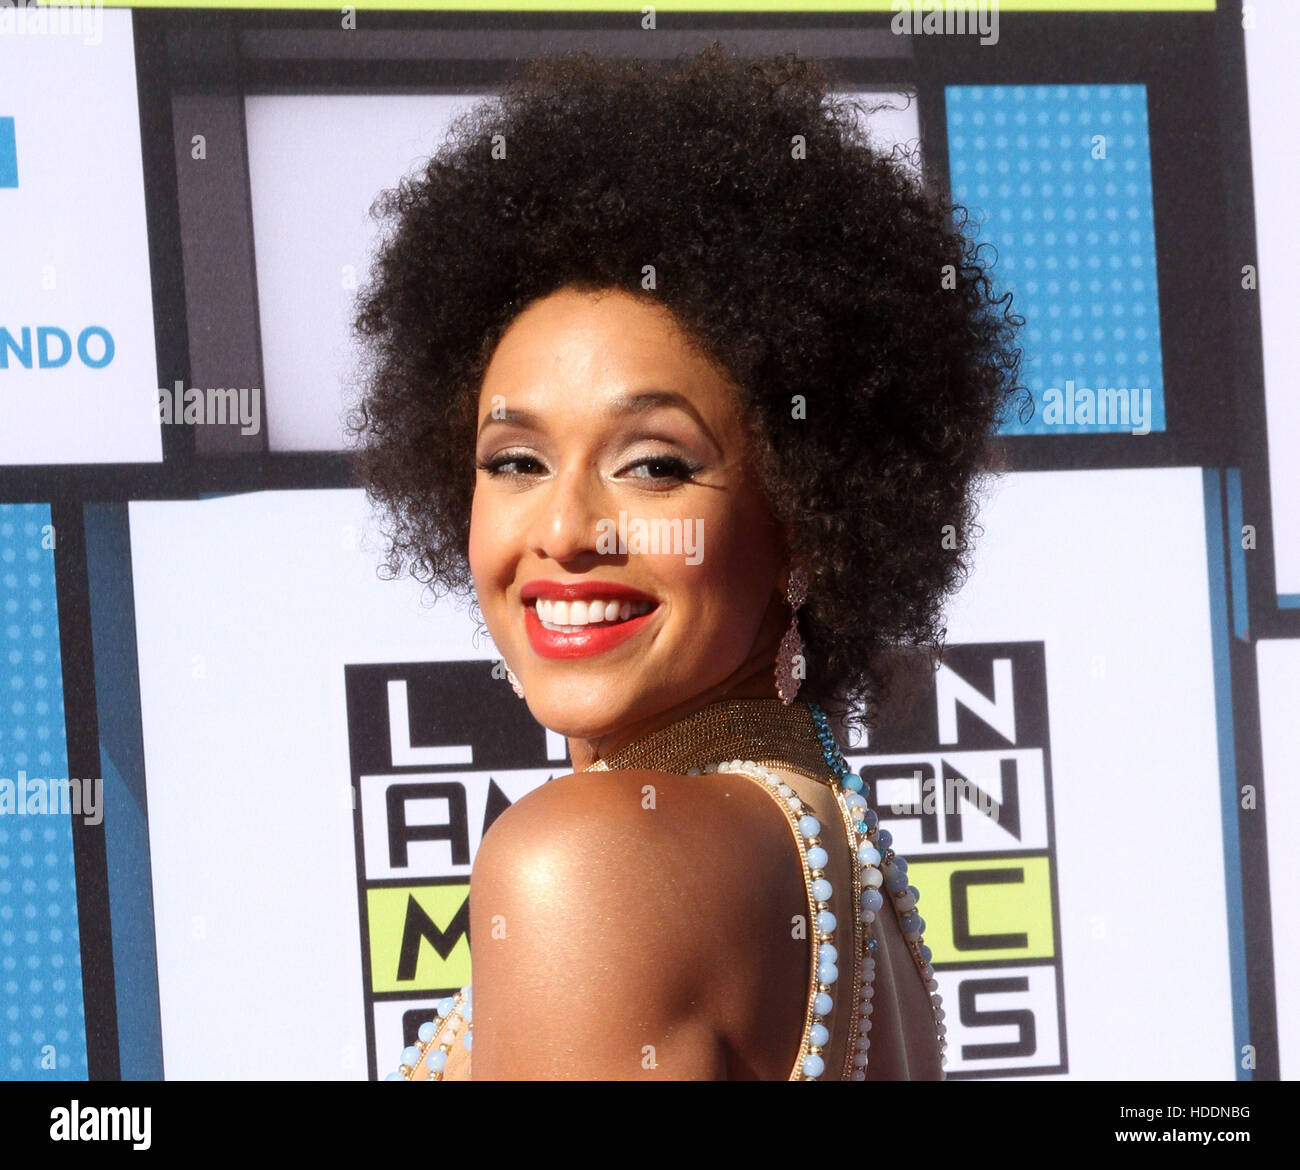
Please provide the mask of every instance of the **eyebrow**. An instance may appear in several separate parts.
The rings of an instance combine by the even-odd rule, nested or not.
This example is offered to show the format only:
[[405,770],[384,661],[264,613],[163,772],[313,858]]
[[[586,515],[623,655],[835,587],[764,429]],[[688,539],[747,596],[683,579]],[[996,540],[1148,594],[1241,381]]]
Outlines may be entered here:
[[[689,399],[677,392],[657,389],[648,389],[631,394],[617,396],[608,402],[605,413],[612,416],[644,414],[665,407],[677,407],[692,418],[717,450],[721,453],[721,445]],[[488,413],[479,428],[479,435],[493,423],[535,428],[540,428],[540,419],[533,411],[508,409],[494,413]]]

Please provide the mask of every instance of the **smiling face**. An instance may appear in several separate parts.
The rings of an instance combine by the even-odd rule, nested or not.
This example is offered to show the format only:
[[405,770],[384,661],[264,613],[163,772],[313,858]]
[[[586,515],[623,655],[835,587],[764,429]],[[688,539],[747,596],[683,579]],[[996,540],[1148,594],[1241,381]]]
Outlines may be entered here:
[[617,290],[593,293],[566,288],[533,303],[512,323],[493,354],[481,385],[469,558],[480,608],[493,639],[524,688],[531,711],[542,724],[575,740],[591,741],[669,721],[719,696],[775,695],[771,669],[789,610],[781,601],[781,544],[748,453],[737,391],[724,372],[689,342],[667,309]]

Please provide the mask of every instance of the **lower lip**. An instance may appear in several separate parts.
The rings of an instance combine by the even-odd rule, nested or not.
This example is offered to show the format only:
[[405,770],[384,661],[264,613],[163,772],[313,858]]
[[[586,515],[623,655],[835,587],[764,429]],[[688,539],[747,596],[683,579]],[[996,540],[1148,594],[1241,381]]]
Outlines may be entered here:
[[590,627],[574,633],[564,633],[548,629],[541,624],[534,605],[526,605],[525,610],[526,629],[533,649],[540,656],[553,659],[570,659],[588,657],[607,652],[626,641],[642,629],[657,610],[615,624]]

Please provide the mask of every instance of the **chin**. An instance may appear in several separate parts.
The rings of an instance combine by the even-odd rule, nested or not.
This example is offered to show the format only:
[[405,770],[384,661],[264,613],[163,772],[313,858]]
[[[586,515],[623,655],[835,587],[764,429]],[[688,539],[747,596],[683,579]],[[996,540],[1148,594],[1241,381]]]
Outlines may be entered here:
[[544,702],[534,705],[530,700],[528,704],[532,715],[543,727],[568,739],[585,740],[596,740],[609,733],[619,725],[620,720],[602,711],[594,710],[589,713],[565,708],[561,705]]
[[534,683],[532,688],[525,682],[526,701],[533,717],[546,728],[567,738],[593,740],[603,737],[637,719],[653,713],[652,704],[628,700],[613,701],[613,695],[628,691],[626,676],[595,686],[589,681],[579,684],[574,679],[568,686],[563,682],[547,686]]
[[553,695],[546,695],[535,703],[529,694],[528,709],[540,725],[569,740],[594,740],[607,735],[624,722],[623,712],[612,710],[607,699],[589,703],[563,702]]

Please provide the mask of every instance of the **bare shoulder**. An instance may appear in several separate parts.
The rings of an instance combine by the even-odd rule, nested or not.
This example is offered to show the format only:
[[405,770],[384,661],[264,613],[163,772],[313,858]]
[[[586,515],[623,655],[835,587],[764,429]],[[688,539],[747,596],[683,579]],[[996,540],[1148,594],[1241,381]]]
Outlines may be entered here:
[[528,794],[500,816],[484,838],[475,861],[470,897],[475,996],[475,1076],[511,1076],[697,1079],[722,1075],[728,1007],[739,991],[727,981],[745,978],[745,968],[761,968],[766,936],[777,939],[789,921],[784,902],[797,914],[802,875],[787,819],[768,794],[744,776],[684,776],[641,770],[576,774],[557,778]]
[[735,793],[756,792],[760,785],[745,777],[711,773],[690,776],[643,769],[630,769],[617,771],[583,772],[559,777],[535,789],[511,806],[499,821],[509,818],[545,818],[557,810],[567,816],[589,807],[604,816],[643,811],[660,812],[670,817],[717,807],[719,803],[733,801]]
[[[603,902],[633,903],[670,933],[683,939],[710,912],[736,911],[767,891],[768,881],[754,882],[755,873],[779,869],[779,859],[789,859],[791,873],[800,874],[788,823],[771,798],[746,777],[710,774],[689,777],[643,769],[575,774],[557,778],[526,795],[499,817],[483,840],[474,864],[472,890],[489,896],[500,886],[553,896],[582,893],[597,911]],[[714,937],[725,925],[714,921]]]
[[[647,770],[577,773],[554,779],[523,797],[498,818],[482,842],[474,865],[474,881],[484,888],[505,878],[513,887],[522,882],[556,891],[582,875],[602,874],[598,889],[591,893],[636,894],[637,900],[671,916],[674,927],[685,927],[698,917],[699,908],[733,909],[736,892],[754,891],[749,872],[792,854],[789,822],[759,785],[745,777],[713,774],[686,776]],[[693,887],[689,903],[672,895],[687,882]]]

